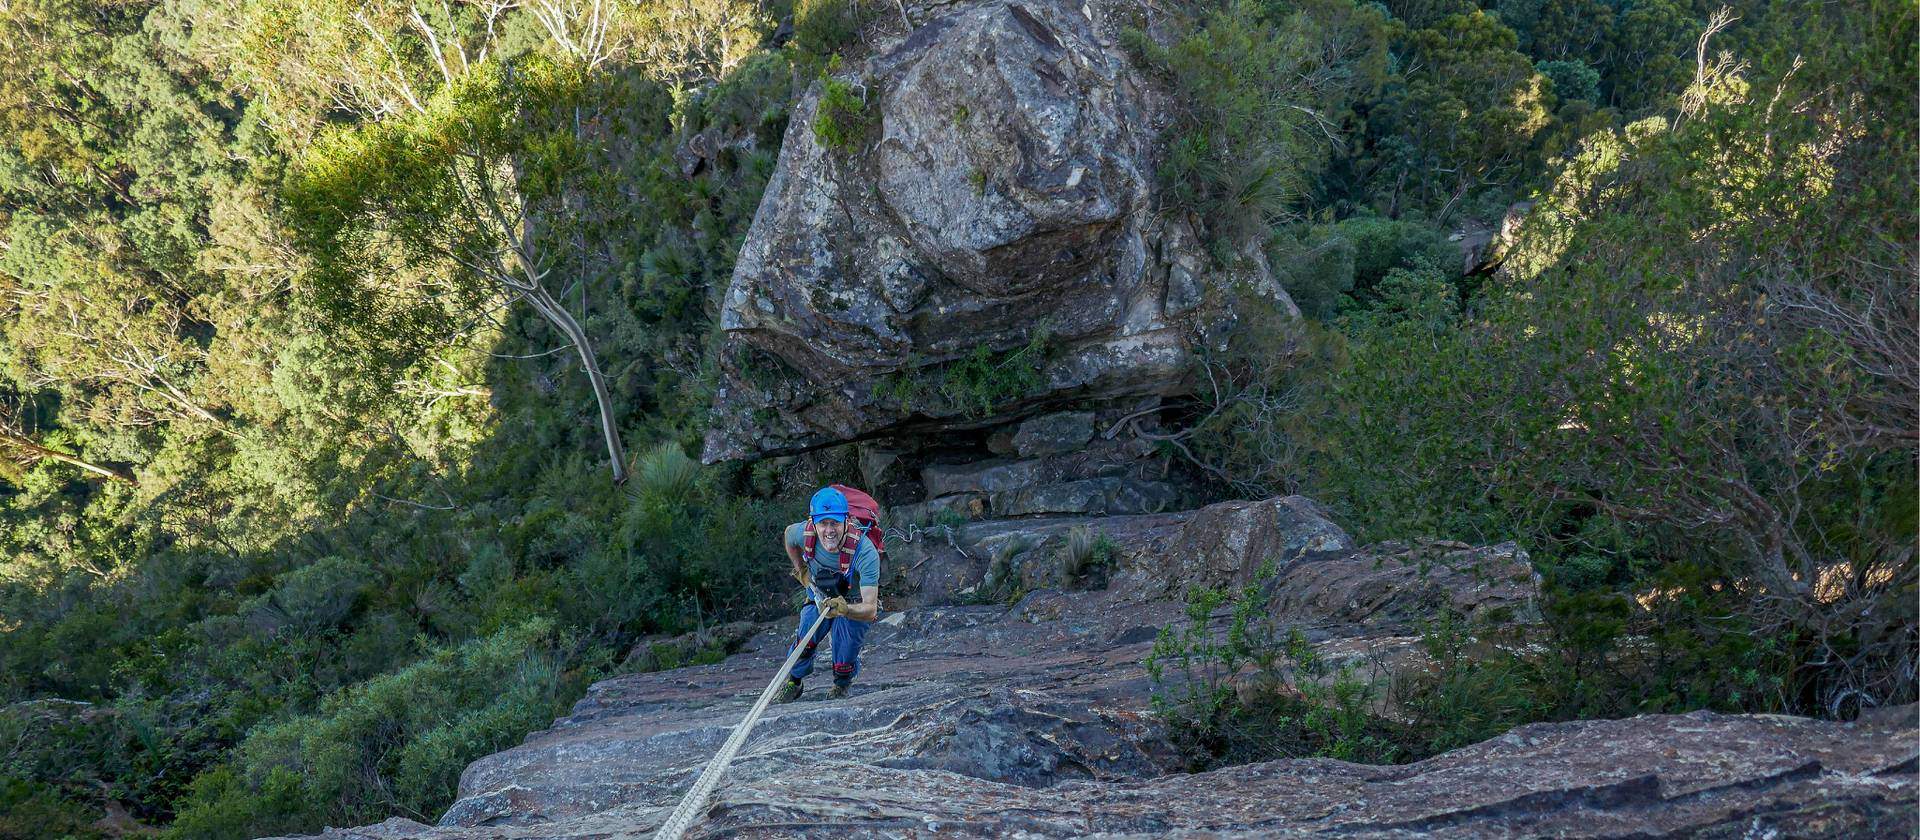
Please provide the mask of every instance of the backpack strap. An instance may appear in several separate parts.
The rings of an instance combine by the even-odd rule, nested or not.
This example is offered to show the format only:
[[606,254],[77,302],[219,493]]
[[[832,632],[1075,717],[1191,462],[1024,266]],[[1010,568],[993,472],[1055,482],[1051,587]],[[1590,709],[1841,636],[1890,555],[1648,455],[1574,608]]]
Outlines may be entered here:
[[[846,534],[843,538],[838,555],[839,570],[843,575],[849,572],[860,539],[864,538],[865,531],[848,528]],[[803,556],[810,567],[815,558],[817,547],[817,539],[811,519],[809,519],[803,532]]]

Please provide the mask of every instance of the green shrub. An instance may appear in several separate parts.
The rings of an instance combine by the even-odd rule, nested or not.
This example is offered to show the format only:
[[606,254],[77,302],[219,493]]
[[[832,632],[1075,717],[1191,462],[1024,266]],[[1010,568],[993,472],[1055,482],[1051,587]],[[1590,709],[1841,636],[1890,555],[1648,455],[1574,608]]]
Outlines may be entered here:
[[656,504],[671,504],[684,503],[694,491],[701,476],[701,466],[686,454],[679,444],[670,441],[662,443],[647,451],[640,461],[638,489],[643,499]]
[[1336,223],[1308,227],[1295,234],[1278,233],[1269,244],[1269,256],[1278,278],[1305,315],[1327,321],[1346,311],[1369,308],[1379,296],[1375,288],[1395,270],[1435,271],[1452,283],[1461,260],[1458,249],[1439,231],[1423,223],[1359,215]]
[[822,75],[822,92],[818,102],[813,129],[815,138],[825,147],[836,152],[847,153],[858,149],[877,122],[875,113],[867,108],[866,93],[863,86],[836,78],[830,74],[838,69],[837,55],[826,73]]
[[[1179,742],[1197,757],[1224,755],[1234,748],[1240,706],[1233,682],[1250,663],[1260,670],[1252,677],[1275,685],[1280,681],[1278,665],[1281,654],[1272,637],[1247,638],[1249,630],[1271,629],[1268,625],[1250,623],[1255,607],[1236,610],[1228,636],[1217,639],[1213,629],[1213,612],[1227,601],[1227,593],[1213,588],[1192,588],[1186,593],[1186,622],[1183,627],[1163,626],[1144,665],[1156,688],[1151,701],[1155,712],[1173,728]],[[1253,602],[1258,590],[1248,586],[1239,605]]]
[[804,55],[823,61],[844,51],[859,39],[862,28],[881,11],[879,4],[861,0],[798,0],[794,7],[794,46]]
[[[677,633],[692,630],[721,616],[771,618],[777,609],[771,595],[784,592],[784,563],[765,562],[795,507],[764,501],[697,493],[685,503],[673,505],[632,504],[619,515],[615,543],[641,575],[624,584],[640,604],[652,604],[636,631]],[[616,560],[619,552],[597,560],[616,580],[627,574]],[[641,615],[639,607],[631,603],[621,608],[630,614]]]
[[1344,329],[1365,334],[1375,334],[1383,330],[1406,329],[1437,334],[1451,328],[1461,309],[1459,291],[1451,276],[1441,270],[1428,266],[1390,269],[1380,281],[1367,290],[1366,304],[1356,304],[1339,322]]
[[1234,308],[1242,317],[1228,337],[1226,351],[1201,360],[1207,369],[1195,372],[1195,378],[1219,383],[1219,390],[1203,390],[1187,435],[1186,450],[1207,472],[1238,498],[1266,498],[1298,492],[1311,446],[1321,434],[1309,424],[1316,420],[1301,409],[1316,404],[1346,361],[1348,342],[1336,331],[1314,320],[1285,318],[1273,303],[1258,295],[1241,293],[1234,298]]
[[660,625],[671,599],[666,583],[644,559],[631,550],[596,548],[570,564],[561,580],[566,593],[557,605],[571,625],[598,638],[616,642],[639,633],[650,625]]
[[1356,250],[1352,237],[1338,235],[1332,228],[1316,227],[1303,232],[1298,238],[1286,232],[1277,232],[1268,242],[1268,258],[1277,279],[1306,317],[1324,321],[1333,319],[1354,287]]
[[[1297,627],[1281,631],[1268,610],[1263,592],[1277,572],[1277,562],[1269,557],[1250,582],[1233,593],[1201,586],[1188,590],[1185,626],[1163,628],[1144,664],[1153,683],[1152,705],[1197,770],[1288,757],[1322,756],[1371,763],[1390,762],[1404,754],[1407,733],[1372,714],[1379,688],[1347,668],[1334,668],[1324,662]],[[1215,630],[1215,613],[1224,605],[1230,609],[1224,634]]]
[[337,627],[351,615],[377,581],[375,573],[362,562],[336,556],[329,556],[277,577],[271,591],[242,605],[241,611],[256,625],[270,632],[286,629],[309,634]]
[[1030,394],[1044,384],[1043,367],[1049,356],[1050,334],[1044,327],[1033,329],[1027,344],[1002,352],[995,352],[986,345],[977,346],[972,353],[940,368],[937,393],[951,405],[971,416],[984,416]]
[[149,789],[133,790],[139,781],[133,778],[141,746],[126,718],[110,707],[48,699],[0,706],[0,785],[0,838],[41,838],[69,832],[76,837],[98,837],[89,824],[100,815],[104,798],[144,799]]
[[275,826],[311,830],[323,824],[358,824],[395,811],[429,822],[452,800],[459,773],[472,760],[506,747],[563,711],[567,690],[560,675],[554,624],[549,619],[535,619],[485,638],[440,649],[413,665],[328,695],[317,712],[254,730],[240,747],[240,759],[234,766],[217,768],[196,781],[174,831],[180,837],[219,836],[248,818],[270,813]]
[[1392,697],[1411,719],[1422,753],[1439,753],[1495,737],[1518,725],[1549,717],[1547,687],[1542,678],[1546,671],[1510,650],[1488,642],[1482,636],[1497,636],[1498,630],[1471,627],[1452,611],[1444,611],[1422,627],[1421,646],[1431,665],[1392,687]]
[[1139,28],[1123,31],[1123,43],[1139,63],[1170,86],[1177,109],[1158,172],[1161,203],[1196,219],[1210,240],[1234,242],[1265,235],[1271,223],[1294,211],[1339,140],[1338,126],[1358,99],[1371,93],[1386,76],[1387,19],[1375,9],[1339,2],[1306,4],[1296,9],[1239,0],[1208,11],[1171,45],[1163,47]]
[[1363,216],[1344,220],[1334,226],[1335,234],[1350,239],[1354,246],[1354,294],[1362,299],[1371,288],[1395,269],[1432,268],[1452,276],[1457,275],[1461,259],[1457,247],[1448,241],[1443,232],[1429,225],[1415,222]]
[[69,838],[73,840],[92,840],[109,836],[92,825],[104,815],[87,805],[67,797],[56,787],[31,780],[0,773],[0,840],[38,840],[42,838]]
[[784,51],[755,52],[700,99],[699,124],[694,129],[715,128],[728,135],[748,128],[759,143],[776,148],[781,141],[788,115],[788,102],[793,81],[792,61]]
[[1050,330],[1044,322],[1034,327],[1025,344],[998,352],[983,343],[957,359],[931,364],[913,358],[903,370],[879,380],[873,388],[876,397],[904,408],[929,413],[957,413],[974,417],[987,416],[1031,394],[1045,384],[1044,370],[1054,351]]
[[272,768],[263,777],[251,778],[231,764],[220,764],[205,771],[195,778],[174,820],[163,835],[168,840],[228,840],[254,837],[263,834],[287,834],[313,830],[324,823],[298,774],[283,768]]

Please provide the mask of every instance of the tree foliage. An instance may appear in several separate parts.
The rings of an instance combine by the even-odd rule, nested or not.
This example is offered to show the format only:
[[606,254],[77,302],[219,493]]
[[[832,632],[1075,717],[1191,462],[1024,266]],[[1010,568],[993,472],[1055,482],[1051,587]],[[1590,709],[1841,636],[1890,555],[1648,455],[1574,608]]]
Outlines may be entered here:
[[[1912,9],[1828,10],[1757,67],[1702,43],[1695,77],[1667,115],[1593,133],[1554,167],[1555,181],[1530,210],[1500,275],[1470,291],[1406,267],[1381,278],[1369,303],[1345,311],[1322,365],[1266,375],[1244,368],[1250,387],[1220,399],[1206,450],[1225,463],[1247,451],[1277,453],[1290,462],[1266,473],[1328,502],[1371,537],[1438,535],[1482,541],[1522,535],[1556,587],[1565,630],[1542,685],[1571,678],[1545,707],[1560,715],[1591,715],[1710,706],[1844,715],[1861,706],[1910,702],[1916,645],[1913,477],[1920,405],[1914,203],[1901,162],[1915,155],[1911,61],[1866,58],[1914,36]],[[1245,424],[1245,406],[1278,406],[1274,422]]]
[[[630,638],[760,609],[773,576],[741,573],[740,562],[765,553],[752,528],[776,517],[766,497],[734,496],[730,474],[694,467],[667,490],[622,491],[591,480],[594,397],[565,336],[545,319],[491,309],[503,296],[459,273],[444,244],[481,256],[500,232],[436,192],[478,155],[538,165],[488,175],[559,212],[540,240],[564,259],[568,301],[585,332],[619,364],[604,373],[622,433],[681,446],[696,438],[708,393],[703,355],[715,299],[777,153],[792,84],[785,55],[757,50],[765,22],[722,5],[618,7],[620,35],[591,71],[548,30],[585,10],[513,8],[187,2],[164,4],[19,3],[0,11],[0,26],[36,48],[0,56],[0,231],[0,634],[0,703],[43,697],[91,701],[142,735],[96,751],[67,730],[34,730],[29,762],[0,765],[0,798],[30,814],[66,808],[89,824],[112,797],[142,820],[163,825],[190,803],[181,834],[248,837],[272,815],[290,830],[316,830],[331,813],[427,813],[446,804],[451,775],[478,750],[536,727]],[[327,720],[329,697],[541,616],[574,643],[552,649],[552,665],[575,675],[503,718],[468,693],[437,695],[441,714],[495,720],[473,733],[424,737],[419,758],[383,768],[404,797],[335,803],[309,779],[245,763],[250,734],[293,719]],[[695,131],[744,140],[690,178],[672,164],[677,147]],[[317,761],[297,744],[276,754]],[[392,268],[372,286],[365,269]]]
[[1190,214],[1220,240],[1231,241],[1268,228],[1299,209],[1299,201],[1331,155],[1343,147],[1342,129],[1356,103],[1372,95],[1381,83],[1387,60],[1388,22],[1378,12],[1342,1],[1284,4],[1237,0],[1204,13],[1190,33],[1164,47],[1138,29],[1127,33],[1132,50],[1171,84],[1177,110],[1160,173],[1163,205]]

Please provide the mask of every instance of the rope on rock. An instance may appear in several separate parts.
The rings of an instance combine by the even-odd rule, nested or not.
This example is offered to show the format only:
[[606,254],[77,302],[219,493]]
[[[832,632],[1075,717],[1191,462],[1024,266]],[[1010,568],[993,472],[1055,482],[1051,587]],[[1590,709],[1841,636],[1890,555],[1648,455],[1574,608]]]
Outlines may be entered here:
[[[705,810],[709,799],[729,765],[744,744],[751,729],[755,726],[800,656],[805,645],[796,643],[781,667],[757,701],[718,752],[708,763],[692,787],[655,834],[653,840],[678,840]],[[800,638],[810,640],[827,618],[823,609],[811,627]]]

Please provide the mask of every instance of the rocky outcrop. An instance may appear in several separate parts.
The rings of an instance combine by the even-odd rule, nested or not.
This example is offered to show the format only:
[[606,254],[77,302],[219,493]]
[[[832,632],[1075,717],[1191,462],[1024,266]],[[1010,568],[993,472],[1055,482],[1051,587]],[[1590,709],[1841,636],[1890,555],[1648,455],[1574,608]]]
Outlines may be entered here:
[[[1268,276],[1260,249],[1251,245],[1230,265],[1219,264],[1184,222],[1153,214],[1157,95],[1118,48],[1102,4],[1052,0],[975,0],[914,6],[912,31],[872,34],[879,47],[832,78],[840,97],[825,105],[828,82],[817,81],[795,105],[777,164],[736,264],[720,317],[727,336],[713,427],[703,454],[708,461],[783,453],[888,433],[974,427],[1051,401],[1184,392],[1193,336],[1215,333],[1230,319],[1222,292],[1237,283],[1265,296],[1282,311],[1298,311]],[[1013,443],[1025,456],[1066,452],[1078,428],[1060,428]],[[845,144],[825,145],[815,132],[822,120],[852,135]]]
[[1525,553],[1511,542],[1488,547],[1471,547],[1453,543],[1383,544],[1364,551],[1290,565],[1267,590],[1274,612],[1306,619],[1317,618],[1372,627],[1407,627],[1446,610],[1474,622],[1493,625],[1540,621],[1537,603],[1540,582]]
[[[1265,585],[1278,608],[1299,616],[1318,615],[1332,621],[1378,624],[1411,616],[1423,617],[1446,605],[1465,612],[1500,609],[1515,617],[1531,616],[1538,583],[1524,553],[1511,544],[1480,550],[1453,543],[1386,543],[1363,551],[1317,502],[1300,495],[1255,502],[1224,502],[1192,511],[1125,516],[1061,517],[991,521],[910,529],[888,544],[895,564],[886,589],[906,605],[947,603],[989,584],[996,562],[1026,590],[1073,585],[1063,566],[1063,546],[1072,531],[1085,530],[1111,547],[1099,583],[1117,603],[1137,604],[1176,597],[1192,586],[1237,587],[1251,582],[1264,564],[1273,561],[1276,575]],[[980,471],[993,476],[998,466]]]

